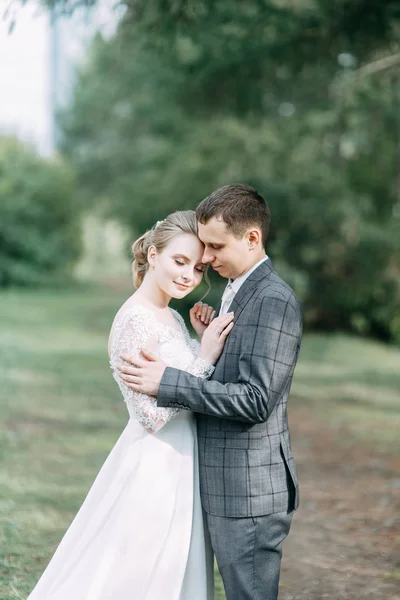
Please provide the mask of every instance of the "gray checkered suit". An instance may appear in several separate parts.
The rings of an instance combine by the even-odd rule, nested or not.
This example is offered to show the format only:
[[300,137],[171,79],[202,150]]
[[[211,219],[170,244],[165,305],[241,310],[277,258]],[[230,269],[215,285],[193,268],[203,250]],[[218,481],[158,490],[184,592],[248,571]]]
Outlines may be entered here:
[[[167,368],[162,379],[157,400],[159,406],[185,408],[196,412],[199,447],[200,477],[202,503],[208,519],[221,517],[240,520],[247,517],[250,526],[254,526],[258,517],[280,513],[289,513],[298,506],[298,482],[295,464],[291,452],[287,416],[287,402],[302,336],[302,320],[298,301],[293,291],[274,271],[271,261],[267,260],[254,270],[240,288],[229,309],[235,313],[235,325],[227,340],[222,354],[210,379],[203,380],[178,369]],[[239,592],[242,575],[236,580],[223,575],[228,599],[247,598],[243,589]],[[260,598],[275,598],[274,591],[265,596],[265,586],[278,588],[279,565],[271,578],[274,582],[260,584]],[[255,591],[248,598],[259,598]],[[275,544],[280,547],[279,534]],[[230,545],[230,540],[224,540],[224,545]]]
[[301,315],[298,300],[289,286],[278,277],[269,260],[260,265],[241,286],[229,309],[235,313],[235,324],[210,380],[203,380],[177,369],[167,368],[161,383],[158,396],[158,406],[186,408],[197,412],[201,490],[203,506],[206,512],[221,516],[238,517],[263,515],[286,510],[288,505],[287,467],[296,490],[294,508],[298,507],[297,474],[291,451],[287,417],[287,403],[292,378],[301,342]]

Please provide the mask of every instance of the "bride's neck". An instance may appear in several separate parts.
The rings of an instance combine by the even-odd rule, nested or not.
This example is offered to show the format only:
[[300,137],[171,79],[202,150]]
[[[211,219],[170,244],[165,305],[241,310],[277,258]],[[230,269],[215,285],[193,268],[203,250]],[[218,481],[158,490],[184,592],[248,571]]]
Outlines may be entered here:
[[158,309],[167,309],[171,299],[171,297],[164,292],[157,284],[155,279],[149,274],[146,274],[143,281],[141,285],[135,293],[135,297],[140,299],[150,305]]

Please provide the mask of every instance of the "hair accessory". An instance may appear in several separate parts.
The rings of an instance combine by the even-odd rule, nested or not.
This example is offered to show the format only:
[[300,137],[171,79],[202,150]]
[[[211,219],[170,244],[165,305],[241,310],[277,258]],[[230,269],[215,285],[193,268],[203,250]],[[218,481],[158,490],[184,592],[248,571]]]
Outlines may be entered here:
[[156,228],[162,223],[166,220],[164,219],[162,220],[160,220],[156,222],[155,227]]

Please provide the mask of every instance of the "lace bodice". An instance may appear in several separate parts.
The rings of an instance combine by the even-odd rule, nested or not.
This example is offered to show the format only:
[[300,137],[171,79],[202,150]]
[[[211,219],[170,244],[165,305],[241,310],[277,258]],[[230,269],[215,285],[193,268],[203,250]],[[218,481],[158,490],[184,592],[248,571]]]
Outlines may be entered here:
[[179,368],[199,377],[208,378],[215,368],[198,356],[200,347],[199,341],[191,339],[183,319],[177,312],[173,310],[177,327],[168,326],[158,321],[155,314],[149,309],[140,305],[136,305],[124,310],[117,316],[112,329],[110,344],[110,365],[113,372],[113,376],[119,386],[127,406],[130,417],[138,420],[148,432],[156,432],[160,429],[170,420],[179,414],[180,409],[158,407],[155,398],[142,393],[135,392],[127,387],[120,377],[116,365],[121,362],[120,353],[126,353],[134,357],[145,347],[155,353],[169,366]]

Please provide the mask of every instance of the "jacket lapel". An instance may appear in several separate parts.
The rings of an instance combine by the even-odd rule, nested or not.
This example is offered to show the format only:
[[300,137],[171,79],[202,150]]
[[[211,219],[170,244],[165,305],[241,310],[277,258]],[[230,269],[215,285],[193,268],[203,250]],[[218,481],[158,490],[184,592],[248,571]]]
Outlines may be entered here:
[[271,260],[269,258],[254,270],[241,286],[234,298],[229,308],[230,312],[234,311],[234,320],[236,321],[246,305],[251,298],[259,284],[270,276],[273,271],[274,271]]

